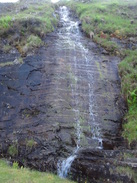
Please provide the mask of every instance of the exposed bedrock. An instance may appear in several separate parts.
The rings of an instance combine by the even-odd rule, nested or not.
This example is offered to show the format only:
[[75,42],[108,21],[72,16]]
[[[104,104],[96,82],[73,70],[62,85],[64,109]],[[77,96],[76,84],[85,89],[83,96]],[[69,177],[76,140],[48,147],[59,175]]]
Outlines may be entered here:
[[84,149],[79,152],[77,157],[73,163],[71,169],[71,177],[79,182],[96,183],[108,182],[112,183],[119,182],[136,183],[137,181],[137,151],[125,150],[120,150],[122,151],[116,150],[98,150],[86,148],[87,149]]
[[[127,144],[121,136],[122,126],[122,119],[126,109],[124,101],[120,94],[121,89],[117,66],[121,59],[116,57],[103,54],[102,49],[81,33],[79,29],[77,20],[73,20],[68,11],[64,9],[67,13],[66,22],[63,21],[63,17],[60,22],[60,26],[57,33],[48,34],[45,39],[46,47],[42,47],[33,55],[23,58],[23,65],[14,65],[0,68],[0,148],[1,157],[6,157],[19,162],[21,166],[28,166],[43,171],[47,171],[57,172],[57,164],[59,160],[63,160],[71,155],[75,151],[77,146],[79,147],[78,155],[72,165],[71,171],[75,179],[82,182],[86,178],[90,182],[107,182],[125,181],[132,182],[135,180],[132,175],[134,175],[134,166],[130,173],[125,175],[125,171],[129,166],[129,172],[132,165],[136,164],[136,159],[130,158],[124,159],[124,153],[126,153]],[[0,54],[0,61],[14,61],[18,55],[14,54],[8,55]],[[136,153],[132,150],[131,155]],[[64,16],[64,12],[61,16]]]

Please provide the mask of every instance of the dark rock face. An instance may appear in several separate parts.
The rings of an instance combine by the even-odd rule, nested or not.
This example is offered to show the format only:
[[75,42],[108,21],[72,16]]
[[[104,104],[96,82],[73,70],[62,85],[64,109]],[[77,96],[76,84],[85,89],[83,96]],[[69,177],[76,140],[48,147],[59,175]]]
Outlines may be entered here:
[[[67,89],[67,85],[70,81],[65,79],[67,72],[62,69],[60,62],[62,63],[62,58],[56,58],[55,51],[55,46],[53,43],[57,35],[52,35],[52,37],[47,38],[48,49],[42,48],[36,55],[25,58],[23,65],[19,65],[0,68],[0,88],[1,92],[0,97],[1,102],[0,105],[0,154],[3,156],[10,157],[19,161],[21,165],[28,166],[44,171],[47,170],[56,171],[58,158],[65,157],[72,152],[73,149],[76,145],[76,139],[75,130],[73,123],[74,114],[68,100],[71,94]],[[8,55],[1,54],[1,62],[15,60],[18,54]],[[18,152],[17,154],[9,153],[9,147],[14,146]],[[33,140],[33,144],[28,146],[28,141]],[[64,92],[61,86],[61,80],[63,82]],[[60,75],[63,75],[62,79]]]
[[[84,182],[84,179],[90,182],[108,182],[125,181],[134,182],[127,175],[122,178],[117,178],[119,174],[113,174],[116,168],[115,163],[115,159],[118,153],[120,157],[120,150],[126,149],[126,143],[121,136],[121,128],[122,118],[126,109],[124,102],[120,95],[120,80],[118,74],[117,65],[120,61],[119,58],[101,53],[100,48],[89,39],[85,37],[80,32],[77,34],[77,27],[73,27],[72,31],[67,38],[66,30],[60,22],[59,30],[60,35],[55,33],[47,35],[45,42],[47,46],[39,49],[35,55],[24,58],[24,64],[0,68],[0,150],[1,157],[11,157],[12,160],[17,160],[21,166],[28,166],[43,171],[50,170],[48,171],[57,172],[57,164],[58,160],[68,157],[76,148],[78,139],[77,130],[77,121],[80,125],[80,139],[79,146],[84,149],[79,152],[77,157],[72,166],[72,176],[80,182]],[[0,61],[7,60],[15,60],[18,54],[5,55],[1,53]],[[97,150],[98,146],[105,150]],[[65,28],[68,26],[67,21]],[[90,147],[94,149],[86,149]],[[118,151],[113,150],[118,148]]]
[[98,183],[107,182],[111,183],[120,182],[134,183],[137,182],[137,151],[121,150],[122,151],[116,150],[100,150],[88,149],[84,149],[79,152],[77,157],[73,163],[71,169],[71,177],[77,181],[77,182]]

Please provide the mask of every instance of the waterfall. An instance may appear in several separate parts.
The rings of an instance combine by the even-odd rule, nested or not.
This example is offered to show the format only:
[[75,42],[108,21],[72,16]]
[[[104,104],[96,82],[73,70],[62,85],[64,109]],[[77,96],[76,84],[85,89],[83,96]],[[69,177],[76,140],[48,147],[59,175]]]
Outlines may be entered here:
[[[69,16],[69,10],[68,10],[66,6],[60,7],[60,22],[62,23],[62,27],[59,30],[58,36],[61,41],[60,44],[65,44],[69,45],[69,47],[73,48],[74,52],[77,50],[80,50],[80,52],[84,61],[86,67],[88,68],[88,66],[89,62],[87,58],[88,50],[82,44],[80,39],[82,37],[79,29],[78,22],[72,21],[70,17]],[[79,103],[77,95],[76,94],[78,90],[82,95],[82,93],[78,87],[78,80],[81,79],[76,77],[77,71],[77,67],[78,63],[77,58],[78,57],[74,56],[73,59],[74,68],[73,69],[75,82],[76,83],[71,85],[71,91],[73,98],[74,103],[75,101],[75,106],[76,106],[73,110],[75,114],[76,132],[77,140],[75,149],[70,156],[63,160],[59,160],[57,165],[58,169],[58,175],[62,178],[66,178],[70,170],[71,166],[72,163],[77,156],[77,153],[80,147],[81,141],[81,133],[80,114]],[[102,141],[100,129],[99,125],[97,124],[96,123],[93,112],[93,87],[93,83],[89,83],[88,86],[89,108],[89,112],[90,118],[89,123],[93,122],[92,123],[92,125],[91,130],[93,135],[92,139],[98,143],[97,148],[102,148]],[[89,81],[93,79],[93,75],[92,75],[87,72],[87,77]]]

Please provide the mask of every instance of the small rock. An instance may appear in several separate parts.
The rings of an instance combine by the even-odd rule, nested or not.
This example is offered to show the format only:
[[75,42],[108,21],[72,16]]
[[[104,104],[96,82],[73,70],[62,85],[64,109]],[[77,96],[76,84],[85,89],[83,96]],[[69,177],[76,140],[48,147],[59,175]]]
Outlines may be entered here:
[[105,62],[103,63],[108,62],[110,61],[106,59],[101,62]]
[[24,55],[27,53],[29,49],[27,45],[26,45],[22,47],[21,53]]
[[7,160],[6,162],[8,166],[12,166],[12,162]]
[[129,17],[128,16],[128,14],[124,12],[122,12],[121,15]]
[[94,35],[94,32],[91,31],[90,34],[89,34],[91,39],[93,39]]
[[100,20],[102,21],[100,22],[105,23],[105,20],[103,19]]
[[28,8],[29,7],[25,6],[21,8],[20,11],[24,11],[28,9]]
[[102,64],[102,67],[105,68],[106,68],[106,65]]
[[80,20],[78,23],[79,26],[82,26],[82,22]]
[[17,58],[13,61],[14,64],[18,64],[19,62]]
[[134,24],[134,20],[131,20],[130,23],[133,24]]
[[89,17],[85,17],[85,22],[88,24],[92,23],[91,22],[91,18]]
[[21,58],[17,58],[12,62],[15,64],[19,64],[23,63],[23,60]]
[[106,34],[103,34],[105,33],[101,31],[100,37],[104,39],[108,38],[107,37]]
[[130,36],[129,41],[134,42],[136,41],[135,38],[131,37]]
[[12,48],[10,51],[11,54],[17,54],[18,52],[19,51],[15,48]]
[[102,54],[106,55],[110,54],[105,50],[104,51],[103,49]]

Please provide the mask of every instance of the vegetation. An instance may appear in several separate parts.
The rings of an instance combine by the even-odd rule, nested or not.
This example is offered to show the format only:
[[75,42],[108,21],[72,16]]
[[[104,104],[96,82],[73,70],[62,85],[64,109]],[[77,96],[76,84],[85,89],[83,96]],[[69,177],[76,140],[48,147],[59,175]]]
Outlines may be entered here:
[[73,182],[65,179],[61,179],[57,176],[49,173],[44,173],[36,171],[32,171],[28,169],[24,168],[18,168],[18,164],[16,163],[17,162],[13,163],[13,167],[8,166],[6,162],[4,160],[0,160],[0,182],[5,183],[25,183],[44,183],[69,183]]
[[[115,1],[117,0],[109,1],[101,1],[97,0],[90,3],[70,3],[70,5],[76,12],[79,16],[81,21],[82,21],[82,27],[84,31],[89,35],[91,30],[92,31],[99,36],[101,32],[102,32],[106,34],[106,36],[115,36],[119,38],[126,38],[126,37],[131,35],[135,36],[136,35],[136,31],[137,21],[131,21],[132,15],[132,9],[129,8],[127,4],[123,5],[122,6],[122,1]],[[124,12],[126,11],[131,14],[130,15],[126,13]]]
[[[30,3],[29,5],[27,2],[27,5],[24,9],[24,5],[21,4],[17,4],[15,9],[17,12],[15,15],[14,10],[10,14],[6,16],[4,15],[0,17],[0,38],[1,36],[0,43],[0,48],[5,52],[6,52],[10,51],[12,47],[16,47],[18,50],[23,56],[33,49],[34,51],[34,49],[43,45],[43,41],[42,40],[45,35],[50,32],[52,32],[57,25],[58,20],[58,16],[54,13],[55,9],[55,6],[48,2],[46,3],[39,3],[35,4]],[[5,40],[4,42],[3,44],[3,40]]]
[[124,130],[123,134],[125,138],[127,138],[130,144],[133,140],[137,140],[137,50],[132,51],[128,50],[127,55],[123,61],[119,64],[119,70],[122,80],[122,92],[126,99],[128,103],[128,109],[129,107],[128,113],[125,117],[125,121],[128,122],[124,124]]
[[79,17],[82,23],[82,28],[85,33],[90,37],[90,35],[94,35],[93,38],[94,41],[106,49],[109,53],[117,55],[121,57],[123,61],[119,65],[119,71],[121,78],[122,93],[126,100],[128,105],[128,112],[125,117],[124,121],[126,122],[123,126],[124,131],[123,132],[123,136],[128,139],[129,143],[133,142],[134,140],[137,141],[137,46],[130,50],[124,46],[124,48],[116,42],[114,42],[114,38],[118,41],[124,40],[128,43],[130,39],[137,42],[137,33],[136,35],[137,19],[136,21],[137,14],[136,9],[137,5],[137,1],[132,1],[129,6],[128,1],[120,0],[104,1],[94,0],[91,2],[83,3],[79,1],[77,2],[72,1],[67,3],[67,4]]
[[74,2],[68,3],[68,7],[69,6],[76,12],[80,19],[82,23],[82,28],[85,33],[89,36],[92,31],[95,35],[93,39],[96,42],[102,46],[107,50],[112,53],[117,53],[119,49],[119,45],[118,45],[113,41],[112,40],[113,38],[124,39],[128,38],[130,36],[136,36],[137,19],[136,21],[134,18],[136,14],[137,14],[133,3],[132,6],[134,7],[129,7],[128,4],[123,1],[118,0],[106,1],[104,0],[100,2],[99,0],[95,0],[90,3],[84,3],[78,2],[80,3]]
[[8,62],[0,63],[0,67],[10,66],[18,64],[23,64],[23,60],[20,56],[20,58],[18,58],[13,61]]
[[29,148],[31,148],[36,145],[36,142],[32,139],[26,141],[26,146]]
[[11,19],[12,20],[10,16],[2,16],[0,19],[0,28],[9,28],[11,23]]
[[119,166],[116,168],[116,172],[118,172],[120,174],[125,175],[130,178],[133,177],[133,181],[136,183],[137,181],[137,175],[133,169],[129,167],[125,167]]
[[8,152],[11,156],[14,156],[18,154],[18,150],[16,146],[17,145],[11,145],[10,147],[9,145]]

